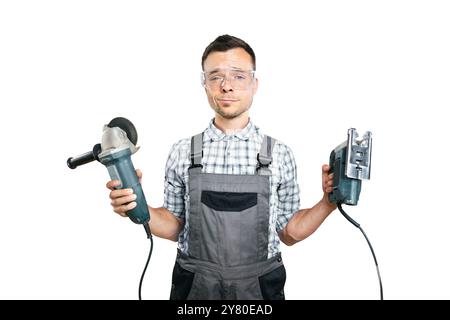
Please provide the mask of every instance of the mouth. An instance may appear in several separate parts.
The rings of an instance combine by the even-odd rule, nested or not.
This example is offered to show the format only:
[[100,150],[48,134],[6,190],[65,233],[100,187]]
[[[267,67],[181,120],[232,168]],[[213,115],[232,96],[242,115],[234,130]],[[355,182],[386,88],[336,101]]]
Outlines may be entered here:
[[238,99],[228,98],[221,98],[217,99],[217,100],[222,103],[229,104],[234,102],[238,102],[239,101]]

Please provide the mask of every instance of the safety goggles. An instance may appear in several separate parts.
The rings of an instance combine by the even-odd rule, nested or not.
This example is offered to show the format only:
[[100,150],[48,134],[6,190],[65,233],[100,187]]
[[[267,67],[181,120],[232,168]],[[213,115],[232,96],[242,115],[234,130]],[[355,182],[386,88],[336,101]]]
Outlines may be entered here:
[[207,88],[211,90],[220,90],[227,83],[235,90],[246,90],[250,88],[255,78],[255,70],[225,69],[215,69],[210,71],[205,71],[201,73],[201,77],[202,85]]

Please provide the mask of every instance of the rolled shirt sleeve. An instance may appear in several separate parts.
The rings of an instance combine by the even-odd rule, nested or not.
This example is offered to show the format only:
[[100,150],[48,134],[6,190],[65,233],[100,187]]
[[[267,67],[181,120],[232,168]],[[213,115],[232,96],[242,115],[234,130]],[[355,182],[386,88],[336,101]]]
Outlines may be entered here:
[[283,151],[282,162],[280,172],[280,177],[281,179],[277,189],[277,195],[278,199],[277,204],[277,214],[276,231],[279,232],[284,228],[292,217],[300,208],[300,199],[299,188],[297,180],[297,171],[295,159],[293,153],[290,148],[285,145],[282,145]]
[[179,143],[173,146],[169,154],[166,164],[165,172],[164,191],[164,207],[171,212],[178,218],[184,219],[185,215],[185,194],[186,190],[185,183],[183,180],[182,174],[179,171],[179,154],[180,152],[178,147]]

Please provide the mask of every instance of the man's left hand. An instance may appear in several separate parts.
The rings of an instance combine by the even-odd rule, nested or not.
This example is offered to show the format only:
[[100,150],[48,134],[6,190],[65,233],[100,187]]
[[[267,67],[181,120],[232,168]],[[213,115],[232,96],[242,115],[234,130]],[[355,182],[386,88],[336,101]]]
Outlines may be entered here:
[[324,164],[322,167],[322,189],[324,193],[324,195],[322,201],[324,201],[327,205],[335,207],[335,204],[330,202],[328,198],[328,193],[330,193],[333,189],[333,173],[330,174],[329,172],[331,168],[328,164]]

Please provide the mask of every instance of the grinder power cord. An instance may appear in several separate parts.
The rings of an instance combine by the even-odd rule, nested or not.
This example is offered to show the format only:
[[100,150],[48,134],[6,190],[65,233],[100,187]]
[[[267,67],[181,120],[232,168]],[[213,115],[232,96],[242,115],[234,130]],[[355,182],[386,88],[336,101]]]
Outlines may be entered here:
[[140,183],[131,159],[131,155],[138,151],[139,147],[136,146],[138,136],[135,126],[127,119],[122,117],[118,117],[111,120],[109,124],[104,126],[101,144],[95,144],[92,150],[76,157],[71,157],[66,161],[69,168],[74,169],[81,165],[97,160],[107,167],[108,172],[112,180],[117,180],[121,183],[115,189],[131,188],[136,196],[136,207],[127,212],[128,217],[136,224],[142,224],[145,230],[148,239],[150,239],[150,251],[142,274],[140,280],[138,292],[139,296],[139,300],[141,300],[141,292],[143,279],[151,257],[153,249],[153,240],[149,224],[150,216],[146,200]]
[[362,227],[345,212],[342,207],[343,204],[356,206],[358,202],[361,190],[361,184],[362,180],[370,180],[372,142],[372,132],[366,131],[361,138],[353,127],[348,130],[348,139],[336,147],[330,154],[330,173],[334,173],[333,178],[333,189],[329,196],[330,201],[337,204],[338,209],[346,219],[361,231],[367,242],[371,251],[376,267],[379,282],[380,292],[380,299],[383,300],[383,291],[382,282],[377,260],[372,246]]

